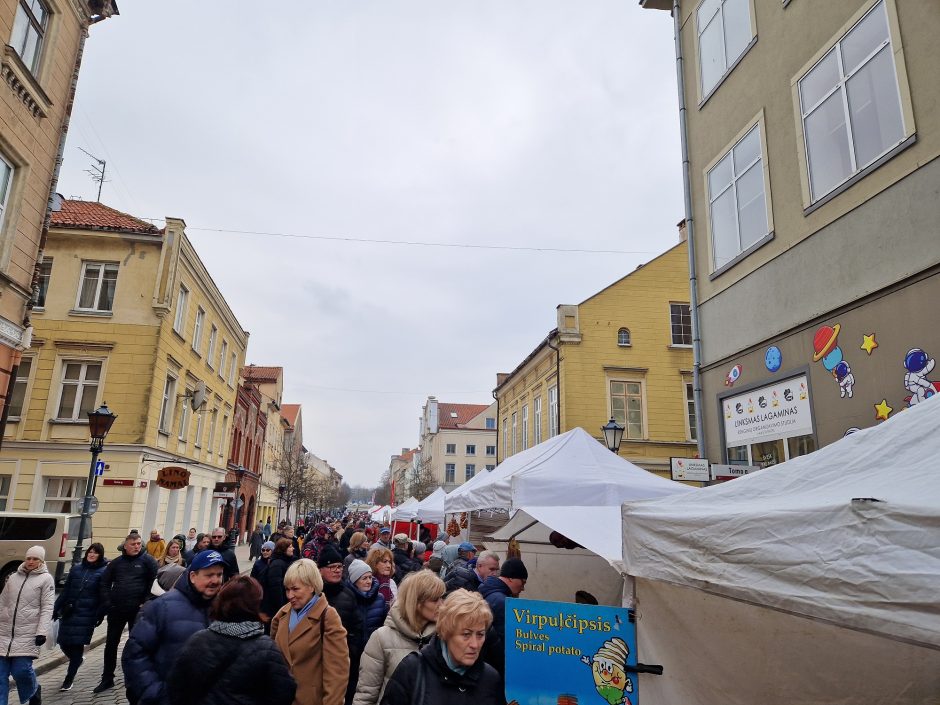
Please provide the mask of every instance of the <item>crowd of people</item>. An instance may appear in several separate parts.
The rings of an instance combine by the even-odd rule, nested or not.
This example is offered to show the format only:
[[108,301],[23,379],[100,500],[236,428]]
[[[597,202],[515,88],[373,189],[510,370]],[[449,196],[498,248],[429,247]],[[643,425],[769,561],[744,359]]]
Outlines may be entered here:
[[[0,595],[0,675],[13,676],[21,704],[41,705],[41,691],[32,667],[54,619],[58,621],[57,643],[69,661],[61,691],[71,689],[95,627],[107,620],[102,676],[94,694],[114,689],[120,642],[125,628],[131,630],[120,658],[128,700],[133,705],[228,703],[280,705],[435,705],[455,703],[503,703],[505,601],[522,593],[528,576],[522,560],[477,550],[473,543],[433,541],[424,526],[417,541],[353,513],[338,521],[322,515],[303,525],[258,523],[248,538],[251,570],[242,575],[234,550],[235,534],[219,527],[204,535],[193,529],[166,540],[154,529],[145,543],[137,531],[130,532],[110,561],[102,544],[92,543],[56,598],[42,547],[32,547]],[[7,704],[8,690],[0,687],[0,705]]]

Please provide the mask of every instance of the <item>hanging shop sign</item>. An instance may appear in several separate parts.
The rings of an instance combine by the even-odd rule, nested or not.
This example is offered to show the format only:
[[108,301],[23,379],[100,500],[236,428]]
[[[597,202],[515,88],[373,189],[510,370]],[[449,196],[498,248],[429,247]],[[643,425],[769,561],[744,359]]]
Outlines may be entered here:
[[160,469],[157,474],[156,483],[159,487],[170,490],[176,490],[188,487],[191,473],[186,468],[175,466],[168,466]]
[[810,402],[807,375],[801,375],[724,399],[721,403],[724,423],[726,447],[732,447],[768,440],[813,434],[812,408]]
[[675,481],[698,481],[705,482],[711,479],[708,460],[682,457],[670,457],[671,465],[671,478]]

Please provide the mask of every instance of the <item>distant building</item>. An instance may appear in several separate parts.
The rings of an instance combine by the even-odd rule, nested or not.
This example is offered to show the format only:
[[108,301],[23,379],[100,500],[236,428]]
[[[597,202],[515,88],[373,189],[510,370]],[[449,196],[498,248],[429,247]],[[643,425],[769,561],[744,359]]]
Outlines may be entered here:
[[389,467],[389,475],[395,491],[394,498],[395,504],[399,504],[407,499],[410,495],[410,481],[418,466],[420,454],[418,449],[402,448],[401,453],[391,456]]
[[257,515],[259,519],[266,522],[270,519],[272,524],[276,524],[281,510],[278,492],[280,481],[277,467],[283,452],[285,432],[288,425],[281,412],[283,388],[283,368],[278,366],[257,366],[252,364],[244,367],[241,371],[241,378],[244,384],[251,384],[257,389],[261,397],[261,409],[266,417],[265,434],[262,453],[260,480],[257,496]]
[[695,418],[692,397],[692,334],[689,316],[687,247],[684,241],[579,304],[557,306],[557,326],[511,373],[498,375],[496,391],[499,421],[498,459],[502,460],[578,426],[603,442],[601,428],[612,417],[625,428],[619,454],[642,468],[669,476],[669,457],[693,456],[695,452]]
[[[249,535],[256,523],[262,520],[257,505],[257,496],[262,469],[263,454],[267,423],[267,415],[262,408],[263,398],[258,388],[249,382],[241,382],[238,387],[233,422],[229,457],[227,467],[226,482],[239,484],[239,501],[243,504],[238,514],[238,526],[240,536]],[[235,513],[229,505],[223,519],[223,527],[232,528],[235,523]]]
[[431,395],[423,407],[419,433],[421,441],[417,472],[429,472],[436,486],[442,486],[448,492],[470,479],[479,471],[496,467],[496,405],[450,403],[440,402]]

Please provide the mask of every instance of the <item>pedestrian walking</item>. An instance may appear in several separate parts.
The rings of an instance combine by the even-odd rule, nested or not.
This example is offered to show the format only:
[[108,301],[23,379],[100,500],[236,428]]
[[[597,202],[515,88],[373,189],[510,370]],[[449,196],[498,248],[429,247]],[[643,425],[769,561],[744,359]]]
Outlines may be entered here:
[[306,559],[301,559],[290,564],[284,579],[288,601],[272,619],[271,635],[284,657],[297,684],[294,705],[342,705],[347,688],[349,661],[346,633],[338,613],[322,596],[323,588],[322,576],[315,563]]
[[455,567],[451,572],[445,582],[449,593],[459,589],[465,589],[472,592],[476,592],[485,579],[491,575],[498,575],[500,564],[498,555],[492,551],[484,551],[479,554],[472,568],[469,564]]
[[492,626],[487,634],[484,655],[486,662],[493,666],[503,679],[505,672],[505,644],[504,635],[506,599],[512,597],[518,597],[524,589],[528,576],[526,567],[520,558],[508,558],[501,567],[498,575],[489,575],[478,590],[492,612]]
[[369,543],[365,533],[361,532],[354,532],[350,538],[347,550],[347,554],[344,559],[344,565],[343,576],[345,580],[348,576],[348,569],[351,562],[357,559],[364,561],[368,553]]
[[270,518],[268,518],[264,526],[263,530],[265,541],[270,541],[272,533],[272,526]]
[[398,587],[394,577],[394,560],[391,551],[385,548],[377,548],[373,546],[369,551],[366,558],[366,562],[372,570],[374,576],[379,584],[379,592],[390,607],[394,604],[398,591]]
[[264,581],[264,577],[271,559],[275,545],[272,541],[265,541],[262,545],[260,551],[260,556],[253,565],[250,576],[254,578],[262,585]]
[[440,572],[440,577],[446,581],[454,563],[457,560],[459,551],[459,544],[451,543],[445,546],[442,552],[442,566]]
[[144,606],[136,623],[131,631],[122,656],[122,663],[128,700],[135,705],[164,705],[166,701],[166,683],[180,649],[192,635],[209,625],[209,609],[223,583],[224,559],[216,550],[200,552],[190,567],[185,580],[181,580],[164,595]]
[[162,538],[158,529],[152,529],[150,533],[150,537],[146,545],[146,550],[156,561],[160,561],[163,557],[166,551],[166,543]]
[[442,540],[438,540],[433,543],[431,555],[425,566],[430,570],[438,574],[439,574],[443,566],[443,551],[447,544]]
[[192,551],[196,544],[198,535],[196,528],[192,527],[189,531],[185,540],[184,545],[184,552]]
[[99,608],[97,624],[101,623],[106,615],[108,623],[101,681],[92,692],[99,693],[114,687],[114,676],[117,663],[117,651],[124,628],[133,628],[141,606],[149,598],[152,585],[157,575],[158,567],[152,556],[142,550],[142,542],[139,534],[130,533],[121,548],[121,554],[107,565],[99,584]]
[[328,543],[322,550],[317,564],[323,581],[323,594],[329,603],[337,612],[347,633],[347,641],[349,661],[348,683],[350,687],[347,691],[346,703],[351,702],[355,689],[355,684],[358,674],[360,657],[364,646],[362,639],[364,627],[362,614],[358,606],[355,591],[342,581],[343,559],[337,547]]
[[398,599],[392,607],[384,624],[369,639],[361,658],[358,684],[352,705],[379,705],[387,683],[400,663],[408,654],[416,652],[429,643],[437,628],[436,624],[445,589],[443,581],[430,571],[419,571],[408,578],[402,585]]
[[193,548],[184,552],[184,559],[187,565],[191,564],[196,554],[202,551],[210,549],[211,534],[199,533],[196,536]]
[[438,632],[420,652],[406,656],[390,678],[380,705],[502,705],[506,702],[499,674],[480,658],[482,647],[492,620],[492,615],[486,603],[478,593],[459,590],[444,600],[439,612],[437,626]]
[[60,690],[67,691],[71,689],[74,679],[83,660],[84,648],[90,644],[99,613],[99,586],[107,565],[103,544],[95,542],[89,546],[81,563],[71,568],[62,591],[54,602],[53,619],[59,619],[58,644],[62,651],[70,659],[66,675]]
[[412,558],[413,546],[411,541],[407,535],[403,533],[395,534],[393,542],[395,547],[392,551],[395,564],[395,580],[400,585],[406,575],[420,569],[421,565]]
[[262,583],[263,595],[261,610],[262,621],[269,627],[271,618],[288,602],[285,585],[285,577],[288,569],[293,560],[294,547],[289,538],[281,537],[276,543]]
[[384,598],[378,591],[379,587],[378,582],[373,576],[371,568],[363,561],[356,559],[349,565],[349,575],[345,582],[354,592],[363,623],[360,651],[364,648],[372,634],[383,624],[388,613],[389,608]]
[[390,527],[384,526],[379,529],[378,540],[373,544],[375,545],[383,547],[391,551],[392,550],[391,531]]
[[446,572],[442,577],[446,582],[454,573],[458,569],[466,566],[476,555],[476,547],[472,544],[468,542],[461,542],[457,547],[457,557],[451,561],[446,568]]
[[152,587],[151,594],[158,596],[163,594],[174,586],[177,581],[186,571],[186,562],[182,554],[182,543],[174,537],[167,545],[167,551],[162,560],[158,562],[159,566],[155,583]]
[[181,648],[167,679],[167,694],[170,705],[291,705],[295,698],[296,684],[279,649],[264,632],[259,616],[262,593],[261,585],[251,577],[238,575],[223,586],[210,609],[211,622],[208,628],[192,635]]
[[229,542],[227,533],[223,527],[217,527],[212,530],[210,537],[210,548],[219,553],[223,557],[224,565],[224,576],[223,580],[227,582],[229,580],[240,573],[237,558],[234,551],[233,545]]
[[316,562],[322,549],[329,543],[332,543],[330,530],[326,524],[321,522],[316,525],[307,536],[304,541],[301,554],[303,558],[307,558]]
[[25,559],[8,578],[0,594],[0,654],[0,705],[8,705],[8,682],[10,675],[14,679],[20,704],[41,705],[41,687],[36,678],[32,663],[39,655],[39,649],[46,642],[54,608],[55,590],[54,580],[45,563],[45,549],[41,546],[33,546],[26,551]]
[[259,521],[250,538],[249,559],[254,560],[261,557],[261,548],[266,540],[263,533],[263,526]]

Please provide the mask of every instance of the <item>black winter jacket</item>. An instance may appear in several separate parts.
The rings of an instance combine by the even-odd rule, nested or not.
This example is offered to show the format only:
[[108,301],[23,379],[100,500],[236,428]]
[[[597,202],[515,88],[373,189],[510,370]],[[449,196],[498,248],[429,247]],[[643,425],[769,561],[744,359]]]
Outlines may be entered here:
[[168,701],[171,705],[291,705],[295,696],[296,684],[279,649],[269,637],[264,635],[261,624],[257,622],[214,622],[210,627],[192,635],[179,651],[178,657],[169,673],[166,684]]
[[289,557],[282,553],[276,553],[272,556],[264,573],[262,582],[263,594],[261,612],[272,618],[283,605],[287,604],[286,591],[284,585],[284,576],[292,561]]
[[221,555],[224,561],[223,568],[223,583],[240,574],[237,558],[232,547],[224,541],[218,548],[210,545],[210,549],[218,551]]
[[55,602],[53,612],[54,618],[61,619],[57,643],[64,645],[86,645],[90,643],[99,614],[99,585],[105,573],[108,561],[103,557],[94,563],[90,563],[85,559],[70,571],[64,587]]
[[350,675],[348,685],[346,702],[351,702],[357,685],[361,655],[365,645],[363,615],[359,608],[356,593],[347,583],[324,583],[323,595],[327,600],[328,604],[336,610],[347,633],[347,641],[350,665]]
[[114,559],[107,565],[99,585],[99,617],[110,611],[128,613],[135,613],[150,596],[151,586],[157,575],[158,566],[154,558],[142,550],[135,556],[130,556],[125,553]]
[[126,643],[122,656],[122,664],[129,700],[138,705],[164,705],[166,698],[166,680],[171,672],[174,661],[181,648],[191,636],[209,625],[208,609],[211,603],[195,590],[186,575],[168,592],[143,607]]
[[[445,662],[442,652],[442,641],[436,636],[420,652],[410,654],[400,663],[386,686],[380,705],[504,705],[505,700],[499,675],[493,668],[480,659],[462,675],[450,669]],[[419,700],[415,698],[419,669],[423,669],[424,697]]]
[[460,566],[451,572],[445,582],[446,589],[448,594],[459,589],[465,589],[471,592],[477,592],[482,582],[474,569],[467,566]]
[[498,576],[489,576],[480,586],[479,591],[489,606],[493,615],[493,621],[487,633],[486,640],[483,651],[483,659],[497,670],[502,677],[505,673],[505,644],[504,639],[506,599],[512,597],[512,593],[508,586]]
[[410,573],[420,570],[422,566],[419,561],[417,561],[408,556],[407,552],[398,548],[392,550],[395,566],[395,572],[394,576],[397,584],[400,585],[405,577]]
[[362,617],[363,624],[360,652],[364,649],[373,632],[384,624],[389,608],[384,598],[379,592],[379,581],[373,577],[371,588],[367,592],[362,592],[347,580],[345,583],[355,595],[358,608]]

